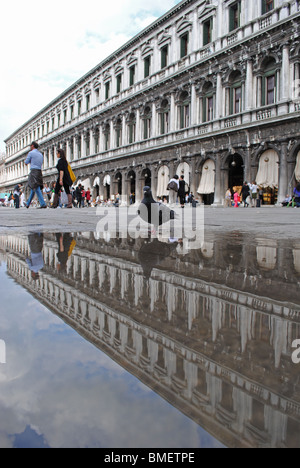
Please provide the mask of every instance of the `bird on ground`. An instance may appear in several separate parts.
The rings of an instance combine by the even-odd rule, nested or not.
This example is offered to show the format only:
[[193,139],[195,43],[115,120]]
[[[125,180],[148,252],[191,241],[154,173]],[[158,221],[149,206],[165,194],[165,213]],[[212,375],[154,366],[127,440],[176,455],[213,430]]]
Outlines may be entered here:
[[153,225],[156,231],[160,226],[166,223],[176,219],[176,213],[163,203],[157,202],[154,200],[151,189],[148,185],[143,189],[144,193],[144,198],[140,205],[138,210],[138,214],[142,220],[148,223]]

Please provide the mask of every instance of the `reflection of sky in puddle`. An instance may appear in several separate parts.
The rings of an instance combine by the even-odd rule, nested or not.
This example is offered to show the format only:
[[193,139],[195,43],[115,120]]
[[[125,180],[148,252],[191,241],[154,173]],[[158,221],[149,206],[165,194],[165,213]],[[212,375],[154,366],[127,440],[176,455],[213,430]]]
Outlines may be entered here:
[[298,446],[300,403],[298,367],[291,363],[292,339],[300,338],[299,314],[299,243],[288,248],[283,241],[268,241],[234,232],[226,236],[207,236],[196,249],[187,239],[99,239],[93,233],[0,238],[0,244],[9,274],[15,282],[6,274],[4,264],[0,269],[0,291],[3,311],[0,316],[0,338],[6,342],[7,364],[0,366],[0,446],[42,446],[163,447],[208,447],[221,445],[207,431],[227,446]]
[[218,446],[217,442],[196,424],[166,402],[66,325],[5,274],[5,266],[0,267],[0,284],[1,310],[0,321],[1,337],[7,344],[7,365],[0,365],[0,447],[171,447],[185,447]]

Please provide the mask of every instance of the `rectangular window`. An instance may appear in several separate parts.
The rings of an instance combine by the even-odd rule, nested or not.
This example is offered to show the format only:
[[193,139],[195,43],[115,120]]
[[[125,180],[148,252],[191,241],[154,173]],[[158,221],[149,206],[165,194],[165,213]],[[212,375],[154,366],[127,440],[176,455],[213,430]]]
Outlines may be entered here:
[[144,78],[146,78],[150,76],[151,59],[150,55],[149,57],[145,58],[144,61]]
[[73,120],[74,114],[74,108],[73,104],[70,108],[70,120]]
[[81,101],[78,101],[78,115],[81,115]]
[[169,47],[168,45],[161,49],[161,68],[163,69],[168,66],[169,62]]
[[109,82],[105,84],[105,100],[108,100],[110,97],[110,82]]
[[64,110],[64,114],[63,112],[64,118],[64,124],[66,124],[67,120],[67,110]]
[[122,130],[118,128],[116,131],[116,147],[119,148],[121,147],[122,143]]
[[271,105],[275,103],[275,96],[276,84],[276,80],[275,75],[273,75],[266,78],[266,103],[267,105]]
[[129,127],[129,144],[131,144],[135,142],[135,133],[136,129],[135,124],[130,124]]
[[144,140],[151,138],[151,119],[144,119]]
[[90,95],[87,95],[86,98],[86,111],[89,111],[90,109]]
[[122,74],[121,74],[117,76],[116,79],[116,89],[117,93],[120,93],[122,89]]
[[167,112],[163,112],[165,113],[160,114],[160,124],[161,122],[160,129],[160,134],[163,135],[168,133],[169,131],[169,113]]
[[213,23],[213,19],[211,18],[203,23],[203,46],[207,45],[212,42],[212,35]]
[[241,1],[239,1],[229,7],[229,26],[230,32],[240,27],[241,23]]
[[60,123],[61,117],[59,113],[57,117],[58,125],[58,129],[60,127]]
[[183,58],[187,56],[188,54],[189,36],[189,34],[187,33],[180,38],[180,45],[181,51],[180,49],[181,54],[180,57]]
[[105,151],[108,151],[110,148],[110,135],[109,133],[105,133]]
[[203,116],[202,121],[205,122],[209,122],[213,120],[213,105],[214,103],[213,96],[203,97]]
[[273,10],[274,8],[274,0],[262,0],[262,15],[263,15]]
[[180,125],[180,129],[188,128],[189,127],[190,113],[190,106],[188,105],[182,105],[179,109],[179,115]]
[[130,67],[129,72],[129,85],[132,86],[135,84],[135,66],[131,66],[133,67]]

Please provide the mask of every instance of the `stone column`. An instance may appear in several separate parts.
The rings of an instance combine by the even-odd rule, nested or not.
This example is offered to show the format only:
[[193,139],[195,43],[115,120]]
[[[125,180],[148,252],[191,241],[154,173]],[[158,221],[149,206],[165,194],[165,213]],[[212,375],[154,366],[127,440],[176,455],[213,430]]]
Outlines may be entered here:
[[290,95],[290,65],[289,48],[289,44],[284,44],[282,51],[282,59],[281,82],[281,94],[280,98],[281,104],[279,107],[279,114],[286,113],[288,112],[288,102]]
[[221,154],[216,153],[215,156],[215,168],[216,172],[215,181],[215,195],[213,207],[223,207],[223,202],[224,194],[222,194],[222,190],[221,163]]
[[142,171],[141,169],[137,169],[136,172],[136,204],[139,204],[142,200]]
[[286,142],[282,142],[281,147],[281,153],[279,171],[279,182],[278,199],[277,206],[281,206],[281,202],[284,200],[288,190],[288,165],[287,161],[288,143]]
[[122,195],[120,198],[121,202],[121,206],[128,206],[128,202],[129,196],[128,198],[127,188],[128,184],[126,178],[126,172],[122,172]]

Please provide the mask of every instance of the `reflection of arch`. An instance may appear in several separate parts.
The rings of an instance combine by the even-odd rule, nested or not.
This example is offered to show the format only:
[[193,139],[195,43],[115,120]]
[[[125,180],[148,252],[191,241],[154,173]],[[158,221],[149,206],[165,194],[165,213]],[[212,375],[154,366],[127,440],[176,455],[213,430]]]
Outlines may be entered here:
[[263,188],[278,188],[279,180],[279,156],[277,152],[273,149],[269,149],[262,154],[260,158],[259,165],[258,173],[256,179],[257,185]]
[[177,174],[180,178],[183,174],[184,175],[184,179],[187,185],[189,186],[190,184],[190,167],[188,163],[184,162],[182,163],[180,163],[177,169],[176,175]]
[[165,165],[165,166],[160,167],[160,168],[158,172],[158,178],[157,193],[157,197],[160,197],[167,196],[168,192],[166,191],[170,178],[170,174],[169,167]]

